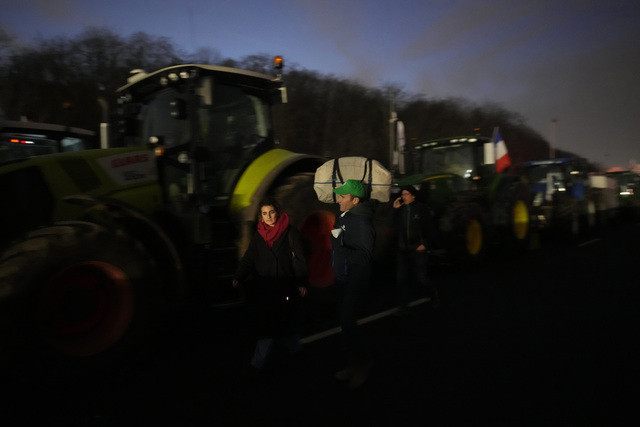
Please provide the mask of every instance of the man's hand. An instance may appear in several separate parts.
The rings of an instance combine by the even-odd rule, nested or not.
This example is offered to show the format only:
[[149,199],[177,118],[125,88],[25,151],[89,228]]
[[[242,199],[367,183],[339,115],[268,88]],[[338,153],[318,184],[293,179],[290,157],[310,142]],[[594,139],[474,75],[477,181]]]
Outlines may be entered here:
[[422,244],[420,245],[416,248],[417,253],[418,252],[423,252],[427,251],[426,245]]
[[397,197],[399,198],[395,199],[392,206],[394,207],[392,208],[399,208],[401,207],[403,203],[402,201],[402,197]]

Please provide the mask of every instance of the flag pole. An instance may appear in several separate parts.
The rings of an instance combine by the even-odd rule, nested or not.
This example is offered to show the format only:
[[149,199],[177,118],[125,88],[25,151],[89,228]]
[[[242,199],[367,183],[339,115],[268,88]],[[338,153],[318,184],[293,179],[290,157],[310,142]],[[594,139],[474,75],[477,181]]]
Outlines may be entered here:
[[492,141],[494,143],[499,142],[496,140],[499,128],[497,126],[493,128]]

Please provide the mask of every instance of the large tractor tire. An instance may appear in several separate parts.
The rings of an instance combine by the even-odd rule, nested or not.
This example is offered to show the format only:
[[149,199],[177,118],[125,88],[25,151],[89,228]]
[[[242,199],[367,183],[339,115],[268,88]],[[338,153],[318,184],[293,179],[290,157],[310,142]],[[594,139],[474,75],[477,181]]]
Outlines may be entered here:
[[158,306],[159,295],[155,290],[161,284],[155,274],[152,261],[140,245],[120,231],[113,231],[89,222],[67,222],[34,231],[4,253],[0,262],[0,307],[2,318],[1,331],[6,337],[14,355],[26,354],[59,361],[98,358],[108,358],[107,354],[115,354],[137,340],[153,309]]
[[510,211],[510,229],[512,242],[516,249],[523,250],[528,247],[532,231],[531,227],[530,206],[525,197],[517,195],[512,203]]
[[486,251],[486,221],[481,206],[474,203],[464,204],[453,204],[442,217],[441,224],[447,224],[440,228],[444,230],[442,243],[455,262],[470,266],[478,264],[483,258]]
[[303,237],[307,251],[307,261],[309,273],[309,285],[316,287],[326,287],[332,284],[334,279],[332,270],[331,261],[330,231],[333,227],[337,210],[336,205],[319,202],[313,186],[314,173],[300,173],[286,178],[277,184],[270,195],[276,198],[282,206],[283,210],[289,215],[292,224],[299,229]]
[[467,215],[464,222],[464,242],[465,254],[469,260],[474,261],[479,259],[485,251],[485,230],[483,218],[479,211],[475,210],[470,210]]

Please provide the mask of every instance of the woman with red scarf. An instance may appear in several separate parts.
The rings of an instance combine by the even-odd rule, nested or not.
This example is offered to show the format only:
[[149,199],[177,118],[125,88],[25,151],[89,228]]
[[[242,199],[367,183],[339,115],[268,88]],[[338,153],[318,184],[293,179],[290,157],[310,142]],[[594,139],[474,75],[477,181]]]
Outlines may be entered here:
[[300,297],[304,297],[307,292],[305,286],[307,273],[303,242],[299,231],[289,224],[289,216],[283,212],[275,199],[269,198],[260,202],[260,216],[256,232],[252,237],[248,248],[240,261],[238,270],[233,281],[233,285],[246,284],[248,301],[255,309],[257,316],[256,322],[258,338],[251,365],[258,370],[263,368],[274,346],[281,343],[293,354],[301,348],[298,328]]

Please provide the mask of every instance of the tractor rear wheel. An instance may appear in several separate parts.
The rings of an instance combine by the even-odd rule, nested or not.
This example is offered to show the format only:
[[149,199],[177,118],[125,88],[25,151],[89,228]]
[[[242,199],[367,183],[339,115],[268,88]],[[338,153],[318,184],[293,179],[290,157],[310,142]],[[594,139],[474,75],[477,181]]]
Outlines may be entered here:
[[507,247],[514,250],[518,253],[521,253],[529,248],[532,231],[531,223],[530,206],[522,195],[517,195],[511,205],[510,214],[510,230],[507,231],[509,238]]
[[326,287],[333,283],[333,275],[331,263],[331,256],[330,231],[335,220],[336,205],[319,202],[313,186],[314,180],[314,173],[300,173],[291,176],[278,183],[271,194],[281,204],[283,211],[289,215],[291,223],[301,232],[307,248],[307,261],[309,273],[309,285],[317,287]]
[[13,349],[19,354],[25,351],[33,355],[38,354],[61,360],[114,353],[139,332],[152,308],[157,306],[153,289],[159,289],[159,281],[154,272],[153,263],[140,244],[126,236],[123,232],[109,230],[97,224],[76,221],[59,224],[34,231],[3,254],[0,264],[1,308],[3,317],[2,332],[12,338]]
[[459,203],[451,205],[441,220],[442,223],[448,224],[452,227],[443,240],[449,252],[455,261],[462,265],[466,265],[470,266],[478,264],[482,259],[486,251],[486,233],[484,217],[482,207],[474,203]]
[[466,242],[466,252],[470,258],[476,257],[480,254],[483,249],[484,237],[483,229],[481,220],[477,217],[473,217],[468,219],[466,226],[465,240]]

